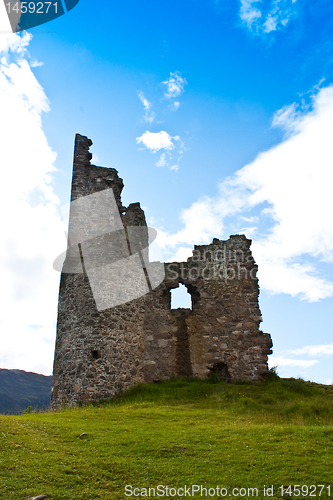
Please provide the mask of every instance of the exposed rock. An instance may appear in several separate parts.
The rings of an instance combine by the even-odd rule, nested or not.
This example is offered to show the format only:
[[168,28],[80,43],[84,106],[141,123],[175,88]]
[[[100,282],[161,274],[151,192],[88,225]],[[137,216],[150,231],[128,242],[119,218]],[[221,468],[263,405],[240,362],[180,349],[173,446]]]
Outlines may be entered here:
[[82,439],[90,434],[86,433],[82,433],[78,436],[81,440]]

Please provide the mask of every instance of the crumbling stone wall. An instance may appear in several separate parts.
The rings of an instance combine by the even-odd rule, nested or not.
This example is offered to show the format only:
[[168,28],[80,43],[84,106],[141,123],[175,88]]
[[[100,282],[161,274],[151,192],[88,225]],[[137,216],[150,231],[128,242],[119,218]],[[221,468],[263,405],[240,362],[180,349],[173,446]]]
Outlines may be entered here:
[[[209,245],[195,246],[192,257],[183,263],[165,263],[165,280],[159,286],[140,298],[103,311],[98,311],[84,267],[80,273],[62,273],[60,283],[56,347],[55,351],[51,405],[55,409],[64,403],[75,404],[80,400],[94,400],[111,397],[135,384],[168,379],[172,377],[193,377],[206,378],[212,371],[228,382],[239,380],[260,381],[267,372],[267,355],[271,353],[272,344],[270,335],[261,331],[259,325],[262,319],[258,303],[259,288],[256,276],[257,268],[250,250],[251,241],[243,235],[235,235],[224,241],[216,239]],[[71,201],[112,187],[124,227],[137,226],[146,227],[145,217],[139,203],[135,203],[126,208],[122,205],[121,194],[123,183],[115,169],[98,167],[90,165],[91,155],[89,148],[93,143],[87,138],[77,134],[75,145]],[[185,285],[192,298],[192,309],[171,309],[171,290],[178,287],[180,283]]]

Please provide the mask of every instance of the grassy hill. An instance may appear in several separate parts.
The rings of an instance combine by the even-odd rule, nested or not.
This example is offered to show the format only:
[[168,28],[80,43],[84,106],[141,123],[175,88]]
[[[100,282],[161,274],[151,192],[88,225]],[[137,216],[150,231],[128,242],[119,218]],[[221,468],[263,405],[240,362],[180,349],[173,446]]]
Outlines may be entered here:
[[[18,500],[45,494],[52,500],[65,499],[86,500],[90,499],[163,498],[194,498],[198,499],[219,498],[305,498],[333,496],[333,388],[293,379],[283,380],[270,373],[271,380],[260,384],[226,384],[214,381],[180,380],[135,387],[118,398],[105,403],[65,409],[58,412],[33,413],[17,416],[1,416],[0,444],[0,500]],[[171,489],[166,496],[166,488],[183,488],[185,484],[189,489],[186,496]],[[190,489],[197,484],[199,491]]]
[[11,414],[15,414],[20,413],[30,406],[33,408],[48,408],[50,405],[50,397],[52,381],[52,377],[30,372],[26,372],[21,370],[14,370],[0,369],[0,413]]

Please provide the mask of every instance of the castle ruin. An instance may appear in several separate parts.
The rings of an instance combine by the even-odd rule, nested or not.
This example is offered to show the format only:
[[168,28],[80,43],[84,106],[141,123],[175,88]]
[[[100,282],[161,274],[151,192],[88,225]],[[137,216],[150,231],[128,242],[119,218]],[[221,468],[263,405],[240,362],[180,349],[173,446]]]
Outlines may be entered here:
[[[141,295],[134,290],[133,299],[109,308],[98,308],[94,296],[94,286],[78,241],[74,241],[78,257],[76,272],[69,272],[65,265],[71,258],[68,251],[61,276],[59,296],[57,334],[54,363],[51,408],[58,408],[65,402],[72,405],[82,401],[97,400],[114,397],[120,392],[136,384],[170,379],[174,377],[194,377],[203,378],[215,373],[227,382],[242,380],[255,382],[262,380],[267,372],[267,357],[271,352],[272,343],[270,335],[258,329],[262,319],[258,301],[259,290],[256,265],[250,250],[251,241],[243,235],[235,235],[224,241],[214,238],[210,245],[195,245],[192,256],[186,262],[162,263],[164,278],[155,288],[149,280]],[[111,188],[130,250],[129,228],[139,228],[144,239],[141,248],[148,247],[148,231],[144,213],[139,203],[130,204],[127,208],[122,205],[121,198],[123,183],[116,169],[91,166],[90,139],[77,134],[75,142],[71,203],[82,198]],[[192,309],[171,309],[171,291],[181,284],[185,285],[192,299]],[[117,283],[112,281],[104,291],[105,295],[116,294]],[[147,259],[141,258],[144,274],[149,277]],[[120,244],[111,240],[110,252],[117,252]],[[78,216],[71,207],[70,223]],[[98,244],[93,251],[100,254]]]

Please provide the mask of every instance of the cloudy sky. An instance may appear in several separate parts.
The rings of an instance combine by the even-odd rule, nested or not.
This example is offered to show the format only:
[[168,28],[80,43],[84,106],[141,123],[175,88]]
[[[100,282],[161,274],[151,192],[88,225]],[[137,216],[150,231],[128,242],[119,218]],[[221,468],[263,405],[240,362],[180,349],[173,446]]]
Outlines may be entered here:
[[3,2],[0,6],[0,129],[2,177],[1,188],[1,331],[0,367],[23,369],[48,374],[52,372],[59,276],[52,268],[52,262],[65,248],[66,221],[61,217],[61,207],[69,201],[74,137],[77,132],[93,139],[94,164],[116,168],[124,181],[123,203],[140,201],[150,225],[156,228],[164,259],[187,259],[194,244],[209,243],[213,237],[227,239],[230,234],[243,233],[253,240],[252,251],[259,265],[260,303],[264,319],[262,329],[272,334],[274,349],[269,366],[277,365],[280,376],[297,376],[324,383],[333,383],[333,337],[332,333],[333,261],[333,140],[333,3],[329,0],[188,0],[132,1],[98,4],[83,0],[68,14],[20,35],[11,34]]

